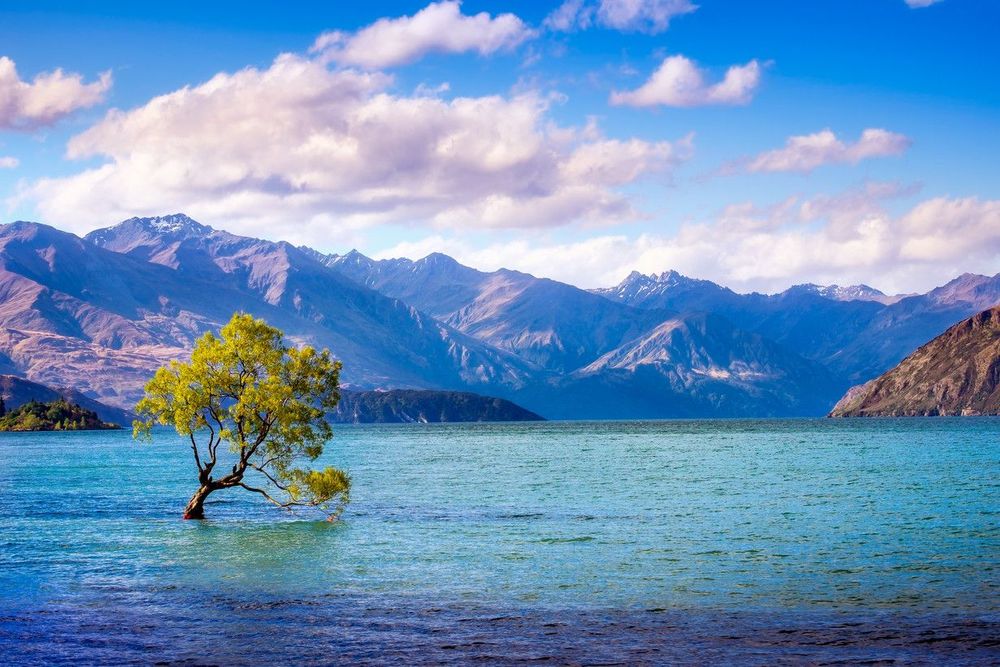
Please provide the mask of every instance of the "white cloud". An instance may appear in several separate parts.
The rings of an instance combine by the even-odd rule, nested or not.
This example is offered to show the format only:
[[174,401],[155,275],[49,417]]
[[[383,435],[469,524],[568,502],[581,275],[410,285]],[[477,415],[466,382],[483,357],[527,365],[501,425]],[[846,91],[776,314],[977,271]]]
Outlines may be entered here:
[[521,227],[566,225],[580,220],[605,224],[630,219],[635,213],[620,188],[652,172],[668,169],[691,154],[690,138],[674,143],[603,138],[593,123],[581,128],[560,128],[549,119],[550,100],[530,91],[512,96],[460,97],[449,100],[423,95],[408,98],[387,92],[391,79],[384,74],[330,69],[316,61],[289,54],[279,56],[269,68],[219,74],[206,83],[160,96],[131,111],[111,110],[104,119],[68,142],[69,158],[105,157],[107,162],[71,176],[39,180],[21,193],[21,200],[34,201],[45,221],[82,231],[131,216],[179,210],[237,232],[331,246],[330,237],[378,224],[395,223],[443,227]]
[[900,251],[900,256],[903,260],[919,262],[934,262],[942,259],[967,257],[973,260],[978,257],[1000,255],[1000,200],[981,201],[977,198],[952,199],[936,198],[918,205],[900,220],[900,224],[905,234]]
[[593,5],[585,4],[583,0],[566,0],[544,19],[544,26],[551,30],[565,32],[590,27],[593,16]]
[[672,18],[695,11],[698,7],[688,0],[566,0],[545,19],[544,25],[551,30],[567,32],[590,27],[595,24],[604,27],[629,32],[645,32],[654,34],[666,31]]
[[920,203],[902,216],[891,216],[879,202],[911,191],[889,184],[871,184],[836,196],[804,200],[790,199],[762,209],[750,204],[731,206],[711,222],[684,224],[672,235],[643,234],[639,236],[603,235],[575,242],[555,242],[545,235],[476,247],[461,239],[438,235],[420,241],[401,244],[377,254],[381,257],[421,257],[433,251],[444,251],[465,263],[484,269],[511,268],[589,288],[616,284],[633,270],[655,274],[672,268],[690,276],[710,279],[740,291],[776,292],[798,283],[867,283],[889,292],[925,291],[968,270],[994,274],[1000,269],[1000,200],[936,198]]
[[0,156],[0,169],[10,169],[18,167],[20,163],[18,158],[10,156]]
[[615,91],[610,98],[610,104],[641,107],[654,106],[692,107],[710,105],[741,105],[749,103],[760,82],[762,66],[756,59],[744,65],[730,66],[722,80],[714,84],[707,84],[705,74],[694,62],[683,56],[677,55],[665,58],[661,65],[651,76],[648,81],[636,90],[623,92]]
[[511,50],[533,36],[534,32],[517,16],[507,13],[492,17],[485,12],[470,16],[461,13],[461,3],[455,0],[446,0],[430,4],[412,16],[380,19],[374,23],[353,33],[338,31],[327,32],[317,38],[311,50],[327,62],[373,69],[392,67],[414,61],[429,53],[455,53],[474,52],[485,56],[500,51]]
[[52,124],[77,110],[93,106],[103,101],[104,95],[111,86],[111,72],[102,73],[97,81],[85,84],[80,74],[66,73],[59,69],[39,74],[30,82],[21,80],[14,61],[4,55],[0,60],[0,129],[29,130]]
[[942,1],[943,0],[904,0],[908,7],[913,8],[920,8],[927,7]]
[[844,143],[829,129],[807,135],[795,136],[788,138],[783,148],[762,153],[746,163],[746,170],[750,172],[809,172],[821,166],[839,163],[848,163],[855,164],[869,158],[899,155],[906,151],[912,143],[908,137],[879,128],[870,128],[864,130],[858,140],[853,143]]

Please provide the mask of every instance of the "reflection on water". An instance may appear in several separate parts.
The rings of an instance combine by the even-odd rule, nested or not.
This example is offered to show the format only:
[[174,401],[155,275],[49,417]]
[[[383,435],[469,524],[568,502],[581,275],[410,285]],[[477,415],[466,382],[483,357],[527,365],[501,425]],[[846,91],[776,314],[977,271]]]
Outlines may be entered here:
[[341,427],[326,455],[356,479],[352,505],[339,524],[278,511],[248,494],[216,494],[203,524],[176,518],[194,484],[188,448],[165,433],[153,447],[134,444],[123,433],[2,434],[0,449],[0,662],[113,661],[253,662],[290,660],[319,662],[465,662],[471,659],[633,663],[738,659],[757,663],[880,660],[973,663],[997,660],[1000,534],[1000,420],[757,421]]

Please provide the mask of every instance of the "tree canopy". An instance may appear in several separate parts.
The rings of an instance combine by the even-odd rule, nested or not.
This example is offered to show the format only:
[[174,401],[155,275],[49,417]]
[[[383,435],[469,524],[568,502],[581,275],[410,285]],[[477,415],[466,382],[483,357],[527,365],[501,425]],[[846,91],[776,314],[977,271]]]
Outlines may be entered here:
[[246,314],[236,313],[217,336],[209,331],[196,342],[189,362],[175,361],[157,371],[145,388],[145,397],[135,406],[139,417],[132,426],[136,438],[150,439],[154,424],[173,426],[180,435],[189,440],[200,485],[185,510],[185,518],[203,518],[205,498],[216,490],[238,487],[259,494],[279,507],[316,506],[336,518],[349,500],[350,478],[345,472],[331,466],[318,471],[298,465],[316,460],[332,434],[326,415],[339,401],[339,376],[341,364],[326,350],[286,345],[282,331]]

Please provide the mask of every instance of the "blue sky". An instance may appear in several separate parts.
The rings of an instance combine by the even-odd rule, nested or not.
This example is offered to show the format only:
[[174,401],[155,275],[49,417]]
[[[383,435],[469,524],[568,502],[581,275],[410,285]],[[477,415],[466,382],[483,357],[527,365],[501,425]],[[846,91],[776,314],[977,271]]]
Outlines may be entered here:
[[965,271],[1000,272],[1000,189],[995,155],[1000,154],[1000,52],[993,33],[1000,22],[1000,3],[984,0],[905,1],[765,2],[662,0],[582,0],[510,3],[466,1],[462,3],[174,3],[6,2],[0,10],[0,55],[9,63],[0,83],[0,184],[6,219],[33,218],[79,234],[130,216],[184,211],[208,224],[238,233],[304,243],[325,251],[420,256],[439,249],[485,270],[507,266],[589,287],[616,282],[633,269],[653,273],[673,268],[743,289],[776,290],[797,282],[865,282],[888,291],[924,290]]

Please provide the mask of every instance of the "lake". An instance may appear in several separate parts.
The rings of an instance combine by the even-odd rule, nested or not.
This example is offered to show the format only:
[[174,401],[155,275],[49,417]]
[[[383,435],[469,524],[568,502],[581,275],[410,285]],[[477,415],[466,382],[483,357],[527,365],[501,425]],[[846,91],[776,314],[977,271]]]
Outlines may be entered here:
[[1000,419],[778,420],[339,426],[322,459],[353,474],[352,503],[340,522],[327,524],[306,511],[291,515],[240,489],[212,495],[202,523],[178,518],[197,481],[188,446],[171,432],[160,432],[153,445],[133,443],[128,432],[0,434],[0,663],[123,662],[374,664],[508,663],[639,664],[731,662],[758,664],[870,660],[962,664],[1000,661]]

